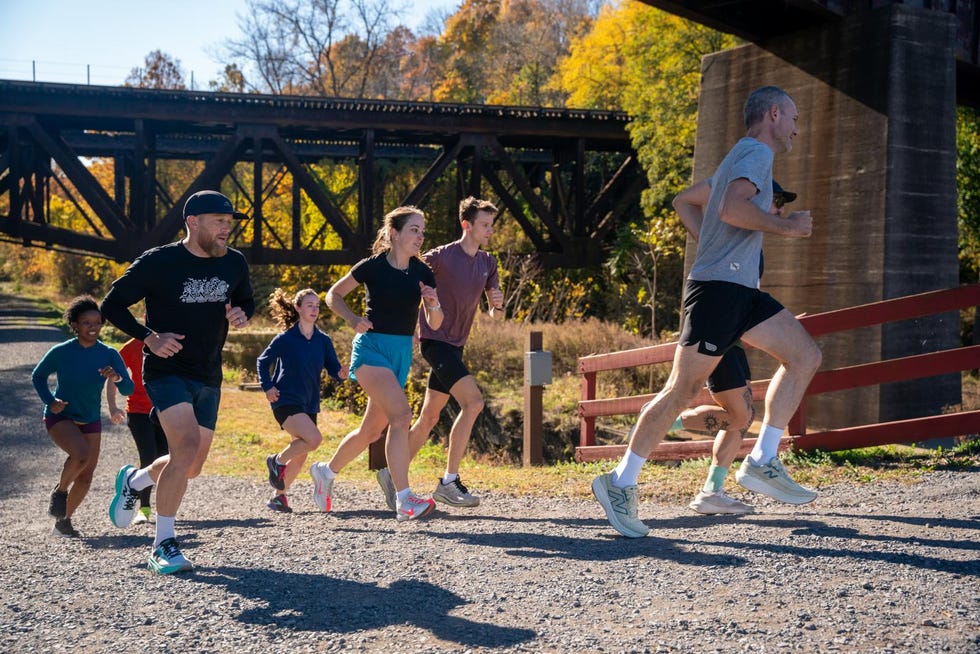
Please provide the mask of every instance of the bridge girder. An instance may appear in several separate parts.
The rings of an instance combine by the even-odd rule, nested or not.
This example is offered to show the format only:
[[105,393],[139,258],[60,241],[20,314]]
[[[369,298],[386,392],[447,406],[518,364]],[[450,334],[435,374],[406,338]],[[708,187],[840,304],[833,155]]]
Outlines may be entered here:
[[[233,243],[255,263],[353,264],[367,253],[381,214],[382,163],[407,162],[427,168],[401,202],[424,207],[440,179],[455,165],[460,195],[492,189],[503,209],[521,225],[545,265],[573,267],[597,263],[601,258],[600,243],[623,214],[636,209],[644,179],[627,135],[625,113],[520,107],[502,107],[154,90],[0,81],[0,204],[5,198],[7,211],[0,216],[0,235],[28,244],[69,250],[129,261],[147,248],[174,240],[182,226],[182,206],[187,197],[198,190],[231,184],[238,199],[251,206],[251,221],[233,235]],[[291,184],[293,199],[291,233],[286,234],[266,221],[265,202],[279,183]],[[48,207],[54,183],[86,220],[88,228],[75,231],[53,223]],[[196,174],[174,195],[158,179],[158,163],[165,161],[191,162]],[[322,164],[347,164],[357,170],[356,181],[342,192],[331,191],[315,170]],[[87,158],[112,158],[115,180],[107,189],[86,169]],[[612,162],[608,172],[586,182],[585,170],[588,157],[608,157]],[[326,249],[299,235],[313,231],[318,238],[329,232],[341,246]],[[356,215],[345,214],[346,199],[357,192]],[[238,171],[251,165],[251,189]],[[300,210],[302,195],[314,211]]]

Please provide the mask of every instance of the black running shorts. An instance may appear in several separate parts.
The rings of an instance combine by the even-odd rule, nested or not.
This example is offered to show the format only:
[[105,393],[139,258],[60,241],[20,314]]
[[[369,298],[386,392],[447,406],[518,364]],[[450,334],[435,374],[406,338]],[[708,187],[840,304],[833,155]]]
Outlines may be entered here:
[[[275,418],[282,429],[285,421],[293,415],[305,413],[300,405],[281,405],[272,409]],[[306,413],[315,425],[317,422],[318,414],[314,413]]]
[[745,351],[741,345],[736,344],[725,353],[712,373],[707,380],[707,386],[710,392],[716,393],[744,387],[751,378],[751,374]]
[[427,385],[429,389],[446,394],[450,394],[450,389],[461,379],[471,374],[463,362],[463,348],[443,341],[430,339],[421,339],[420,350],[423,357],[431,367]]
[[737,343],[744,333],[783,310],[783,306],[767,293],[735,283],[720,281],[703,281],[687,280],[683,308],[683,323],[679,342],[683,346],[696,345],[699,353],[711,356],[721,356]]

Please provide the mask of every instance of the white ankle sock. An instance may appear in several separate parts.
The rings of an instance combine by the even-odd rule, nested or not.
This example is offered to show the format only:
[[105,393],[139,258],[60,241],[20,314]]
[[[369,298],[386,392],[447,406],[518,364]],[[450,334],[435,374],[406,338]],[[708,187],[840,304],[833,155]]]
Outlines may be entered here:
[[407,488],[403,490],[396,492],[396,504],[400,505],[407,499],[411,492],[411,488]]
[[636,485],[639,474],[646,459],[637,455],[629,448],[612,474],[612,485],[617,488],[627,488],[625,487]]
[[138,470],[133,474],[129,481],[129,485],[133,490],[140,491],[154,485],[154,483],[150,474],[150,468],[146,467]]
[[175,516],[163,516],[158,514],[156,522],[156,534],[153,546],[154,550],[164,540],[175,537]]
[[448,473],[443,475],[442,482],[441,480],[442,485],[446,485],[450,484],[460,477],[457,473],[450,474]]
[[755,465],[760,466],[767,464],[771,459],[777,455],[779,444],[785,429],[772,427],[767,424],[763,424],[760,430],[760,434],[749,456],[751,463]]

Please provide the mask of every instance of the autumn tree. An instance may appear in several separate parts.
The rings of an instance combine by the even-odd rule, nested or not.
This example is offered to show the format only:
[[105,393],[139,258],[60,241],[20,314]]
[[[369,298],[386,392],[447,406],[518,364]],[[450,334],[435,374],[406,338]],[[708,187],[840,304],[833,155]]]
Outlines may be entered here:
[[561,106],[565,95],[562,89],[548,84],[560,59],[567,54],[570,42],[588,31],[599,4],[592,0],[465,0],[455,14],[447,18],[444,32],[440,39],[447,53],[443,76],[436,90],[436,99],[444,101],[477,103]]
[[561,88],[548,84],[554,75],[559,61],[567,55],[570,44],[588,32],[592,25],[595,14],[594,2],[583,0],[513,0],[504,3],[491,35],[491,66],[488,72],[489,95],[486,100],[492,104],[510,104],[544,106],[563,106],[566,96]]
[[219,79],[209,81],[209,89],[216,92],[231,93],[244,93],[246,90],[245,76],[237,64],[226,64]]
[[646,223],[623,228],[608,264],[612,281],[620,286],[620,292],[651,310],[651,329],[655,335],[662,325],[674,326],[677,322],[685,239],[683,228],[669,204],[674,195],[691,183],[701,60],[704,55],[737,45],[736,38],[637,2],[624,2],[604,6],[589,34],[571,45],[569,56],[562,61],[552,82],[568,94],[568,104],[575,107],[626,110],[633,119],[629,127],[633,144],[648,179],[642,202]]
[[186,88],[180,61],[158,49],[146,55],[143,67],[137,67],[132,69],[124,82],[124,86],[140,88],[161,89],[171,89],[182,90]]

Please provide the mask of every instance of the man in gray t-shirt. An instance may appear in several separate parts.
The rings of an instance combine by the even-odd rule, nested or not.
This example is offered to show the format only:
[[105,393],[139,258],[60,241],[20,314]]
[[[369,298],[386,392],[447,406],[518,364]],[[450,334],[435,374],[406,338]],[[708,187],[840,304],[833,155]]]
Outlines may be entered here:
[[796,211],[783,218],[767,212],[772,199],[772,162],[775,154],[789,152],[796,134],[797,108],[791,97],[778,87],[763,87],[752,92],[743,107],[747,134],[727,154],[708,183],[697,185],[674,200],[675,209],[688,229],[700,234],[697,253],[686,286],[682,329],[669,381],[656,397],[642,409],[623,457],[616,469],[593,480],[592,489],[613,527],[625,537],[644,537],[649,530],[637,517],[636,484],[643,464],[663,438],[677,416],[690,404],[726,351],[741,340],[768,353],[781,362],[766,397],[764,423],[754,449],[735,476],[740,485],[788,503],[801,504],[814,500],[816,493],[793,482],[776,456],[781,437],[821,360],[821,351],[796,318],[773,298],[759,289],[759,264],[763,232],[805,239],[812,231],[810,211]]

